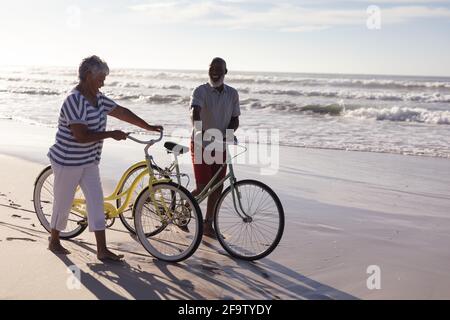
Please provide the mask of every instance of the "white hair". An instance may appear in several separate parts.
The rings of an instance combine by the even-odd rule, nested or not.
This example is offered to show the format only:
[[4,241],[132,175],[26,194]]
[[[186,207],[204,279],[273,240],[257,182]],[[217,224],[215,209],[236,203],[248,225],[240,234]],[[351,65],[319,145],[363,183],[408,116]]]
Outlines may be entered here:
[[82,81],[86,80],[86,75],[90,72],[93,74],[97,74],[101,73],[105,75],[109,75],[109,68],[106,62],[105,63],[102,59],[95,55],[94,55],[83,59],[83,60],[80,65],[78,74],[80,81]]

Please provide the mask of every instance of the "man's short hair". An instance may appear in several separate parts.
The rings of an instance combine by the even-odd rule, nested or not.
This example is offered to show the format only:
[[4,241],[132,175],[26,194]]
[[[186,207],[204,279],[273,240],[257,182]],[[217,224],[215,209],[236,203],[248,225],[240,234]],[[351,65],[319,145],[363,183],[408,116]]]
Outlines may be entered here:
[[213,58],[210,64],[211,65],[217,63],[222,63],[224,65],[225,69],[227,68],[226,61],[223,59],[219,57],[214,57],[216,58]]

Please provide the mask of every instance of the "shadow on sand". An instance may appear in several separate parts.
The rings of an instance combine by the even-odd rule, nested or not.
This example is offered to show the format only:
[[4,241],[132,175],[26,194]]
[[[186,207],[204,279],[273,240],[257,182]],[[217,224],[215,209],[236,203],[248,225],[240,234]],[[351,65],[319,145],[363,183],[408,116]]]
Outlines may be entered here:
[[[74,261],[71,256],[58,256],[63,263],[68,267],[76,265],[80,267],[82,285],[100,299],[126,299],[131,297],[135,299],[312,299],[356,299],[356,297],[309,278],[288,267],[270,259],[270,256],[255,262],[249,262],[235,259],[225,254],[222,248],[218,244],[203,240],[203,244],[193,256],[180,263],[167,263],[153,258],[141,250],[133,250],[117,248],[112,249],[126,253],[131,264],[125,262],[119,263],[115,262],[107,263],[93,261],[91,254],[96,255],[95,244],[80,240],[69,241],[80,248],[80,252],[73,252],[83,261]],[[0,222],[0,226],[14,230],[33,239],[47,241],[48,234],[42,230],[4,222]],[[150,264],[157,268],[155,273],[145,271],[139,264]],[[84,251],[86,255],[79,254]],[[149,265],[144,265],[147,270]],[[83,264],[87,265],[87,271]]]
[[[126,262],[95,263],[91,262],[86,263],[91,272],[99,277],[82,273],[82,284],[100,299],[125,299],[123,296],[102,284],[101,278],[110,282],[126,294],[136,299],[282,299],[356,299],[356,297],[306,277],[291,269],[267,258],[254,262],[249,262],[236,259],[224,254],[217,254],[222,249],[203,240],[204,245],[208,248],[216,250],[216,253],[204,252],[197,254],[180,263],[168,263],[152,258],[145,254],[135,252],[130,253],[138,259],[133,261],[133,265]],[[75,240],[72,243],[93,254],[97,253],[92,243]],[[144,270],[140,267],[139,263],[152,263],[159,271],[154,274]],[[68,266],[75,264],[68,256],[61,256],[61,260]],[[207,288],[217,288],[213,298]],[[115,250],[131,254],[126,250],[116,249]]]

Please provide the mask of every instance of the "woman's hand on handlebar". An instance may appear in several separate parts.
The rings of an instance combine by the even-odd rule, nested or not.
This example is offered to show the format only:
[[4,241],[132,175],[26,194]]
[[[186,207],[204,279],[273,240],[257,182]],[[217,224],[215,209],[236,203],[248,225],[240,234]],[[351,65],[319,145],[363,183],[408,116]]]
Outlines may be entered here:
[[115,131],[111,131],[110,134],[111,138],[115,139],[116,140],[125,140],[127,138],[128,134],[120,130],[113,130]]

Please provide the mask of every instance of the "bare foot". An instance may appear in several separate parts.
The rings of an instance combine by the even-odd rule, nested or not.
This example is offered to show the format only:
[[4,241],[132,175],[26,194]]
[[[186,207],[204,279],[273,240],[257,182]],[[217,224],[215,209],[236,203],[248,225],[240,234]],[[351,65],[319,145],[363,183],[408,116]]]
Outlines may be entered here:
[[98,259],[102,261],[123,261],[123,259],[124,255],[120,254],[118,255],[108,250],[105,251],[97,254]]
[[70,254],[70,251],[66,249],[62,246],[60,242],[57,242],[49,241],[49,244],[48,249],[52,252],[56,254],[61,254],[65,255]]
[[216,234],[212,226],[208,224],[204,224],[203,227],[203,235],[210,238],[214,239],[218,239],[217,238]]

